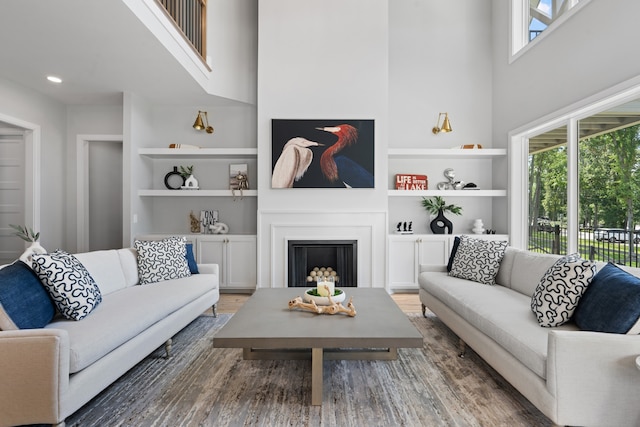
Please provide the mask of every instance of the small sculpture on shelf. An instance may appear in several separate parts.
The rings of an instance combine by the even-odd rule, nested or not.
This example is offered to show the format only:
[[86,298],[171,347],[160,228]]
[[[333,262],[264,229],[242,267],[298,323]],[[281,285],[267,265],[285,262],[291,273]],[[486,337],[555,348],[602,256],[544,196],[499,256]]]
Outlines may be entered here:
[[184,180],[184,185],[180,188],[184,189],[195,190],[199,189],[198,183],[197,179],[193,175],[193,170],[194,166],[192,165],[186,167],[180,166],[180,174]]
[[196,217],[192,210],[189,215],[190,223],[190,232],[193,233],[200,233],[201,229],[201,223],[198,217]]
[[406,222],[408,221],[400,221],[402,222],[398,222],[396,229],[396,233],[401,234],[413,234],[412,225],[412,221]]

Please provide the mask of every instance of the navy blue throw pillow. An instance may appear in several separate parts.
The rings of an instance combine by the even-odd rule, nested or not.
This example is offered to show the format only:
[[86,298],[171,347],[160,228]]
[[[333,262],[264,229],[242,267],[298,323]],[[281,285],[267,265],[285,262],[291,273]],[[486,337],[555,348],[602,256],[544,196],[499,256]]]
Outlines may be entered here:
[[186,247],[186,257],[189,269],[192,275],[193,274],[199,274],[197,263],[196,263],[193,251],[193,244],[187,242]]
[[574,315],[575,324],[582,330],[624,334],[640,334],[639,326],[640,310],[640,278],[626,272],[614,264],[609,263],[596,274],[579,302]]
[[55,307],[48,293],[33,270],[20,260],[0,270],[0,304],[8,316],[18,329],[42,328],[53,319],[55,312]]
[[455,237],[451,253],[448,261],[447,268],[447,272],[451,272],[452,268],[453,261],[458,249],[458,247],[460,243],[460,237]]

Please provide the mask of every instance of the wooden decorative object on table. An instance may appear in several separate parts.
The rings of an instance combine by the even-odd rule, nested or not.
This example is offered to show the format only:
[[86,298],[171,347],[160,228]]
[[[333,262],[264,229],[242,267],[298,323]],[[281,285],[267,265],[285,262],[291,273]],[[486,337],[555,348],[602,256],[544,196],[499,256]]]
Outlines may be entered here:
[[[345,308],[341,303],[334,302],[331,298],[331,296],[328,296],[329,301],[329,305],[323,306],[318,306],[313,300],[308,303],[304,302],[301,297],[297,297],[288,302],[289,309],[298,308],[320,314],[331,314],[344,313],[353,318],[357,313],[351,297]],[[328,290],[327,286],[324,287]]]

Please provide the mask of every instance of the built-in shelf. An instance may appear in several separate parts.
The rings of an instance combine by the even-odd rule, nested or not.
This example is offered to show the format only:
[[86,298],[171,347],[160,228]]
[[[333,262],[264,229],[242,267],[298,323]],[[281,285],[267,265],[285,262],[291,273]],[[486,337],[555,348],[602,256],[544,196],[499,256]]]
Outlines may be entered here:
[[[230,189],[218,190],[163,190],[143,189],[138,191],[138,196],[143,197],[234,197]],[[241,196],[240,191],[236,190],[235,195],[236,198],[243,197],[257,197],[257,190],[244,190]]]
[[465,149],[453,148],[451,149],[388,149],[388,157],[391,159],[431,158],[464,159],[476,159],[502,157],[507,155],[507,149]]
[[212,148],[190,149],[155,148],[141,148],[137,151],[139,155],[148,157],[153,159],[172,158],[197,159],[216,158],[224,159],[225,158],[231,159],[254,158],[257,156],[257,148]]
[[422,196],[429,197],[433,196],[450,197],[505,197],[507,194],[507,190],[388,190],[388,196],[393,197],[401,197],[399,196],[410,197]]

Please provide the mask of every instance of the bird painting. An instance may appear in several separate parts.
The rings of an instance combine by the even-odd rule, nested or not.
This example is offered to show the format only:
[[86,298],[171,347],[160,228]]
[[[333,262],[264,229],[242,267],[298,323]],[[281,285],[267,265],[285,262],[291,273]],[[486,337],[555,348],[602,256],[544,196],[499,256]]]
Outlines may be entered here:
[[272,119],[272,188],[374,188],[374,120],[336,120]]
[[338,137],[337,141],[323,152],[320,161],[321,169],[325,178],[331,182],[341,182],[347,188],[374,188],[374,179],[372,174],[354,160],[346,156],[337,154],[343,149],[357,143],[358,137],[358,132],[356,128],[347,124],[342,124],[334,127],[324,127],[316,129],[332,133]]
[[313,153],[310,147],[322,146],[322,144],[300,137],[296,137],[291,139],[285,144],[279,157],[273,169],[272,178],[272,188],[292,188],[294,183],[302,178],[312,162],[313,158]]

